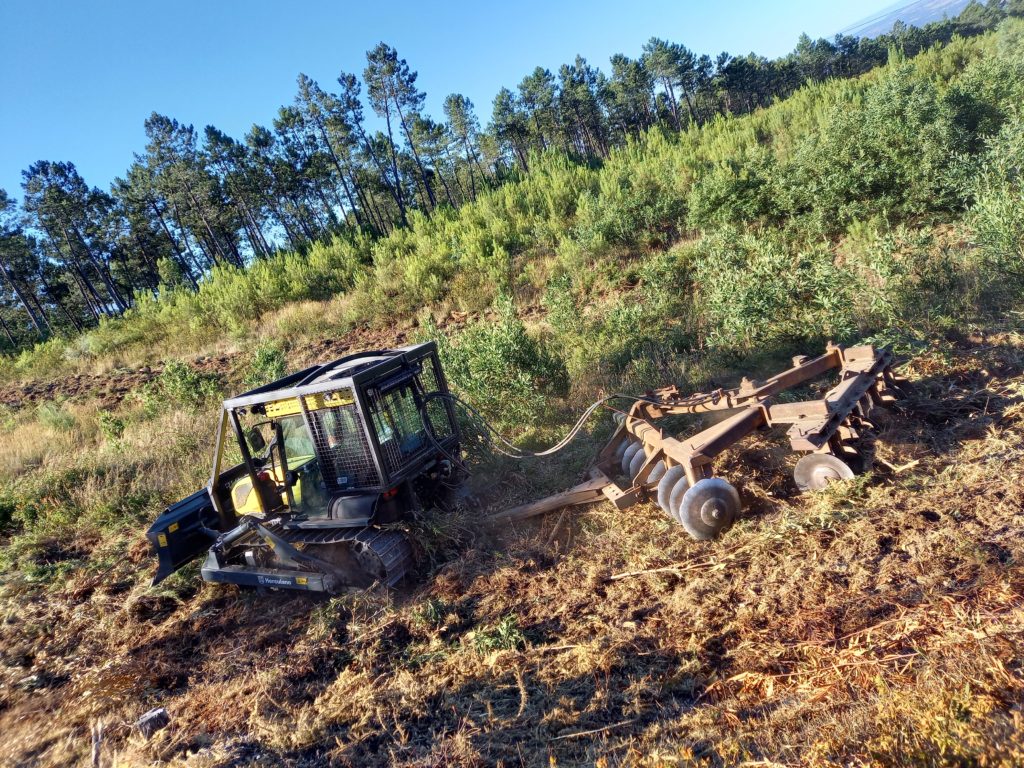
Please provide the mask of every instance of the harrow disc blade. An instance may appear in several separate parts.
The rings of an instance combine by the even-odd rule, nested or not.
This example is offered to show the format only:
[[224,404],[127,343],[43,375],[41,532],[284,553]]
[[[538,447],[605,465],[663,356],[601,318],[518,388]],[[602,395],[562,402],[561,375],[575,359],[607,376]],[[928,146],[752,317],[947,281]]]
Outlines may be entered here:
[[678,503],[677,514],[679,521],[692,537],[699,540],[711,540],[732,525],[741,508],[739,494],[731,484],[720,478],[704,478],[685,491]]
[[672,466],[662,476],[658,483],[657,490],[657,502],[664,512],[674,519],[679,520],[675,516],[670,505],[670,497],[674,488],[678,484],[684,487],[688,485],[684,469],[679,466]]
[[854,478],[854,473],[850,466],[836,456],[829,454],[812,453],[804,456],[797,462],[793,473],[796,484],[801,491],[816,490],[822,489],[833,482],[847,481]]
[[633,442],[627,448],[622,456],[621,465],[622,473],[627,476],[632,476],[630,473],[630,469],[632,461],[638,452],[642,452],[642,444],[638,442]]
[[670,511],[670,515],[678,522],[682,525],[682,519],[680,515],[680,507],[683,497],[690,488],[688,479],[684,476],[681,480],[677,482],[671,490],[668,499],[668,507]]
[[622,460],[624,452],[629,448],[633,441],[627,436],[622,439],[616,448],[613,457],[615,463],[620,463]]
[[667,470],[664,460],[659,460],[652,469],[647,479],[647,484],[651,485],[659,482]]
[[642,449],[637,451],[636,451],[628,467],[627,476],[631,479],[635,479],[641,468],[647,459],[647,455]]

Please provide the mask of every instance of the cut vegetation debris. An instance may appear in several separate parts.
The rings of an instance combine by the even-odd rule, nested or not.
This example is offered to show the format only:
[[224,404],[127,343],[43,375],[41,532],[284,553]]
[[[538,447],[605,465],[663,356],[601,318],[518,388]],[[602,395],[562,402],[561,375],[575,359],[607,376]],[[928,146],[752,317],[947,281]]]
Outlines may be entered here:
[[[950,763],[1020,764],[1024,679],[1019,648],[1024,626],[1024,498],[1024,338],[1013,331],[932,345],[904,366],[915,390],[873,445],[874,467],[855,481],[802,496],[787,475],[788,453],[766,437],[723,454],[721,472],[735,481],[748,505],[746,515],[717,542],[695,542],[649,503],[622,513],[602,503],[514,527],[489,539],[464,510],[434,524],[437,552],[456,546],[461,554],[439,559],[419,586],[323,600],[200,586],[193,570],[176,576],[152,592],[148,548],[137,529],[110,540],[41,541],[23,555],[40,564],[71,564],[60,579],[39,583],[7,570],[1,636],[4,662],[0,722],[8,764],[64,764],[88,758],[91,726],[102,719],[104,759],[127,765],[164,761],[185,765],[278,764],[535,764]],[[166,707],[172,723],[146,741],[132,730],[135,719],[156,706]],[[911,471],[888,470],[915,461]]]

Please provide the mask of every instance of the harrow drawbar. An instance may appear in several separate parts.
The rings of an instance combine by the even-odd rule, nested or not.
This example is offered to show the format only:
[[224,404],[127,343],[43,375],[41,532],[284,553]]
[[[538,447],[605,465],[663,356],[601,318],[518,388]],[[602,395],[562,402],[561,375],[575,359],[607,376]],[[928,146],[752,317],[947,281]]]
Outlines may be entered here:
[[[697,539],[711,539],[730,526],[741,511],[740,497],[734,486],[713,472],[714,458],[757,429],[786,427],[791,450],[805,454],[797,463],[793,475],[800,490],[821,489],[831,482],[853,478],[851,460],[856,454],[848,444],[876,425],[872,417],[878,407],[893,404],[905,384],[893,374],[893,354],[867,345],[847,347],[830,344],[820,357],[794,357],[792,367],[761,382],[744,378],[738,388],[686,395],[673,385],[653,390],[634,402],[588,472],[586,479],[568,490],[497,514],[495,522],[512,522],[569,506],[608,500],[621,510],[642,501],[652,500]],[[679,439],[665,433],[656,422],[669,415],[695,415],[722,411],[724,419],[690,437]],[[777,402],[777,395],[832,371],[838,371],[839,383],[819,399],[796,402]]]

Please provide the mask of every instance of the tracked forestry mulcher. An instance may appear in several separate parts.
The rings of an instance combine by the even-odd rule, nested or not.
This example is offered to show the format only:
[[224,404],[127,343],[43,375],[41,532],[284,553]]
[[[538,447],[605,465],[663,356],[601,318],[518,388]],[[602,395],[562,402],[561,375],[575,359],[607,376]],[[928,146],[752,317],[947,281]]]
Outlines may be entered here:
[[[363,588],[378,582],[393,586],[406,574],[413,560],[413,544],[399,523],[420,511],[444,504],[461,477],[460,432],[453,407],[461,402],[450,395],[433,342],[404,348],[356,354],[304,370],[223,403],[210,482],[205,488],[165,510],[147,532],[160,562],[154,584],[204,554],[203,579],[260,587],[332,592]],[[641,501],[652,500],[696,539],[710,539],[727,529],[741,512],[737,489],[713,472],[714,458],[755,430],[787,425],[791,449],[805,453],[793,471],[797,485],[806,491],[853,477],[857,455],[850,443],[873,427],[877,407],[893,403],[904,385],[892,372],[892,353],[869,346],[842,347],[830,344],[822,356],[794,358],[792,367],[764,381],[744,380],[738,388],[684,396],[675,385],[648,392],[617,413],[618,428],[598,455],[585,480],[569,490],[495,515],[490,521],[501,525],[568,506],[609,499],[619,510]],[[717,422],[690,437],[677,440],[656,424],[669,415],[718,415]],[[840,382],[820,399],[782,401],[779,394],[833,371],[838,371]],[[601,403],[589,409],[562,447]]]
[[394,586],[406,573],[413,559],[412,545],[399,524],[415,512],[443,503],[457,480],[460,435],[434,342],[399,349],[359,353],[296,373],[223,402],[211,478],[207,487],[168,508],[153,524],[147,534],[159,560],[155,584],[202,555],[207,556],[201,570],[203,580],[257,587],[336,592],[380,582]]

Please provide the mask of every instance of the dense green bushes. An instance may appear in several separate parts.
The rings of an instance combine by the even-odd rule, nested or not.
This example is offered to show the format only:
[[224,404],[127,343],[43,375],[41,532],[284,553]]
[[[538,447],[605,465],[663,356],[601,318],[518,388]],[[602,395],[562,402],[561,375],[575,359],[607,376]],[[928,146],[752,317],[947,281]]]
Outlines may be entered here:
[[191,411],[195,411],[209,401],[217,399],[221,393],[218,376],[201,372],[186,363],[172,359],[161,373],[157,381],[161,393],[166,400],[175,407]]
[[[440,337],[440,352],[448,377],[457,392],[464,395],[490,420],[505,429],[518,428],[535,423],[546,413],[548,396],[566,393],[568,376],[563,362],[549,347],[529,335],[523,323],[516,315],[511,301],[505,296],[498,301],[498,316],[494,322],[480,321],[469,326],[455,338]],[[436,329],[427,329],[430,336],[436,336]]]
[[[442,209],[429,217],[414,212],[407,227],[375,241],[363,236],[337,238],[301,254],[280,254],[243,269],[218,268],[193,292],[177,285],[140,299],[131,312],[70,341],[53,340],[20,357],[11,368],[22,375],[49,373],[67,361],[174,355],[226,336],[249,337],[260,318],[292,302],[328,299],[344,292],[348,298],[334,314],[332,330],[458,309],[479,313],[502,296],[547,307],[552,345],[574,379],[596,369],[622,370],[653,346],[684,350],[708,347],[738,349],[830,336],[845,337],[889,323],[953,312],[962,296],[1012,296],[1004,278],[1021,270],[1021,123],[1014,110],[1024,95],[1024,49],[1020,22],[1007,22],[994,34],[949,43],[904,62],[900,57],[861,78],[808,85],[785,101],[741,118],[722,118],[675,136],[656,131],[613,151],[598,169],[553,153],[532,159],[529,171],[456,210]],[[984,260],[929,234],[929,226],[962,219],[965,198]],[[654,254],[676,242],[666,260]],[[923,232],[923,243],[912,244],[914,229]],[[490,344],[479,329],[473,343]]]
[[703,241],[695,260],[698,306],[703,340],[709,347],[746,350],[768,345],[785,345],[797,340],[845,339],[852,335],[856,329],[851,298],[851,278],[844,268],[835,264],[831,252],[820,247],[793,254],[785,242],[778,238],[724,232]]
[[1024,280],[1024,157],[1024,121],[1020,114],[1015,114],[1003,127],[999,134],[988,141],[985,153],[978,162],[976,171],[970,178],[969,191],[974,200],[970,218],[988,263],[994,272],[1019,281]]
[[836,107],[824,130],[800,146],[786,172],[783,195],[790,215],[807,215],[815,231],[830,235],[843,231],[851,222],[880,214],[901,221],[937,210],[948,210],[957,202],[945,176],[950,160],[965,147],[965,137],[954,123],[953,112],[932,83],[916,75],[909,64],[896,67],[866,93],[862,105]]

